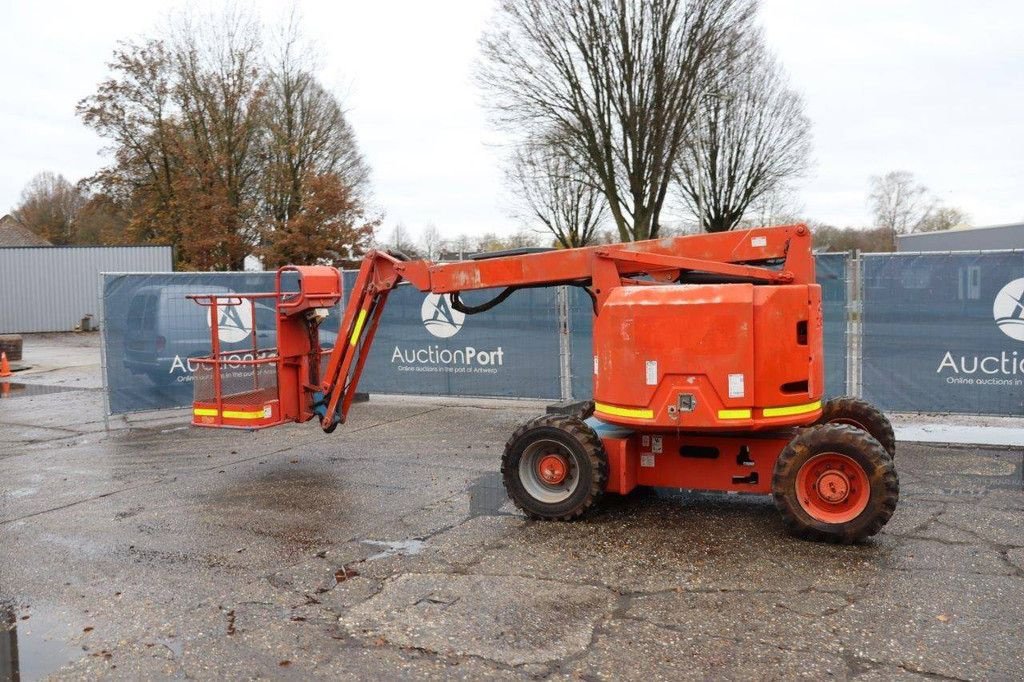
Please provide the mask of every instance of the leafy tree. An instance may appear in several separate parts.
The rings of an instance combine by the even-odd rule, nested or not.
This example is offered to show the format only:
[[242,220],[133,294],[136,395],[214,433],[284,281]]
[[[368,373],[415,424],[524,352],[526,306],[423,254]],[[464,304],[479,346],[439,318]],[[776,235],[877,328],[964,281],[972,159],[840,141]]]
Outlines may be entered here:
[[289,263],[324,263],[346,268],[357,267],[362,257],[372,244],[375,230],[381,221],[377,218],[367,218],[356,192],[335,172],[309,176],[303,180],[304,192],[302,210],[278,228],[273,239],[263,251],[265,265],[274,267]]
[[26,227],[55,245],[65,245],[78,243],[76,216],[87,200],[78,188],[73,185],[61,175],[50,172],[43,172],[33,177],[23,190],[19,204],[13,211],[14,217]]
[[[109,142],[112,162],[89,179],[87,183],[126,219],[124,238],[138,242],[168,243],[176,247],[179,267],[186,269],[241,269],[246,256],[257,252],[274,265],[285,253],[317,262],[334,257],[309,249],[322,242],[343,260],[368,245],[363,232],[379,222],[365,214],[368,171],[338,101],[316,81],[292,23],[284,33],[279,50],[268,59],[262,28],[248,15],[230,9],[220,17],[178,16],[162,38],[119,45],[109,66],[111,75],[77,106],[82,120]],[[351,245],[337,243],[342,234],[353,237]]]

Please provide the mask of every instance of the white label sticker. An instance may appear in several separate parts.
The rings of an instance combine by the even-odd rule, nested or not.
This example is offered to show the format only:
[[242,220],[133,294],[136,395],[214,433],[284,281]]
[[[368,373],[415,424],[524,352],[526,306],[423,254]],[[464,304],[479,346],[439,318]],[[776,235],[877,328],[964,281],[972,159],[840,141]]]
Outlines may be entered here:
[[653,436],[652,441],[651,448],[653,453],[657,454],[661,454],[663,451],[663,442],[661,436]]
[[756,236],[751,238],[751,247],[767,247],[767,238],[764,236]]
[[646,448],[650,446],[650,436],[648,435],[642,435],[642,447]]
[[745,394],[745,381],[744,374],[741,373],[737,374],[728,374],[728,394],[729,398],[742,398]]
[[657,385],[658,381],[658,362],[655,360],[649,360],[645,362],[646,378],[646,385]]
[[652,454],[641,454],[641,467],[655,467],[655,456]]
[[593,359],[593,374],[596,375],[598,374],[599,363],[598,362],[598,356],[594,354]]
[[271,418],[272,414],[272,407],[269,405],[265,405],[263,409],[263,417],[266,418]]

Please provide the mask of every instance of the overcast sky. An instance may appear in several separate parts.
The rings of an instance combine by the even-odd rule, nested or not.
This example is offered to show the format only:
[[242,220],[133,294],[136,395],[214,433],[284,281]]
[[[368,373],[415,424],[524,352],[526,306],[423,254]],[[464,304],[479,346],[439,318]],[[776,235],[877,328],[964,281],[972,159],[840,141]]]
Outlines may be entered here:
[[[814,133],[814,166],[799,186],[797,202],[806,218],[838,225],[866,225],[869,220],[866,199],[869,176],[897,169],[910,170],[944,202],[967,210],[976,225],[1024,221],[1024,134],[1020,118],[1024,107],[1024,2],[1005,2],[763,0],[761,17],[769,41],[805,98]],[[322,53],[322,80],[341,96],[373,173],[375,201],[386,212],[386,230],[399,221],[415,232],[432,222],[446,235],[513,231],[518,226],[507,214],[508,198],[502,186],[500,137],[490,128],[472,77],[478,38],[490,15],[492,5],[485,0],[423,2],[415,0],[299,1],[305,32]],[[106,73],[105,65],[116,42],[152,33],[175,3],[0,0],[0,214],[17,203],[22,187],[36,173],[49,169],[76,181],[102,164],[101,141],[74,117],[74,106]],[[266,1],[255,5],[266,23],[280,21],[282,4]]]

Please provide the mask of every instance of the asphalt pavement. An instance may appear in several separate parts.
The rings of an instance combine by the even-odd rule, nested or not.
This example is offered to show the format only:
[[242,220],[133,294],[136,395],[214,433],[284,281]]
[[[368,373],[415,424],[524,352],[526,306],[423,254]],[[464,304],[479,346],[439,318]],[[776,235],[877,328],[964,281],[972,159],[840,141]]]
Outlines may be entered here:
[[505,499],[498,473],[502,445],[518,423],[543,411],[542,403],[381,398],[354,406],[350,422],[328,436],[309,423],[255,432],[192,429],[182,412],[104,422],[96,336],[27,336],[24,355],[34,369],[19,373],[0,398],[0,677],[18,672],[22,679],[264,677],[354,679],[434,678],[483,679],[794,679],[1019,679],[1024,663],[1024,453],[1020,449],[899,443],[897,462],[901,483],[900,507],[880,536],[857,546],[816,545],[787,537],[771,501],[762,497],[660,491],[606,499],[598,510],[576,523],[529,522]]

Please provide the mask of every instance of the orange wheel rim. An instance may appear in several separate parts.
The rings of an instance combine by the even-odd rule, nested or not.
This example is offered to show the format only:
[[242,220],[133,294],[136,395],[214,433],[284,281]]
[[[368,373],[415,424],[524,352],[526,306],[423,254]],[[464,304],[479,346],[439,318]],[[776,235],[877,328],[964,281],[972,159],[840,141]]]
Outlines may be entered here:
[[568,464],[563,456],[556,454],[547,454],[540,458],[537,465],[537,473],[540,480],[549,485],[559,485],[566,479],[568,472]]
[[870,484],[867,474],[861,465],[852,458],[842,454],[829,452],[819,454],[811,458],[800,467],[796,479],[796,493],[798,501],[806,513],[816,520],[836,524],[851,521],[864,511],[870,498]]

